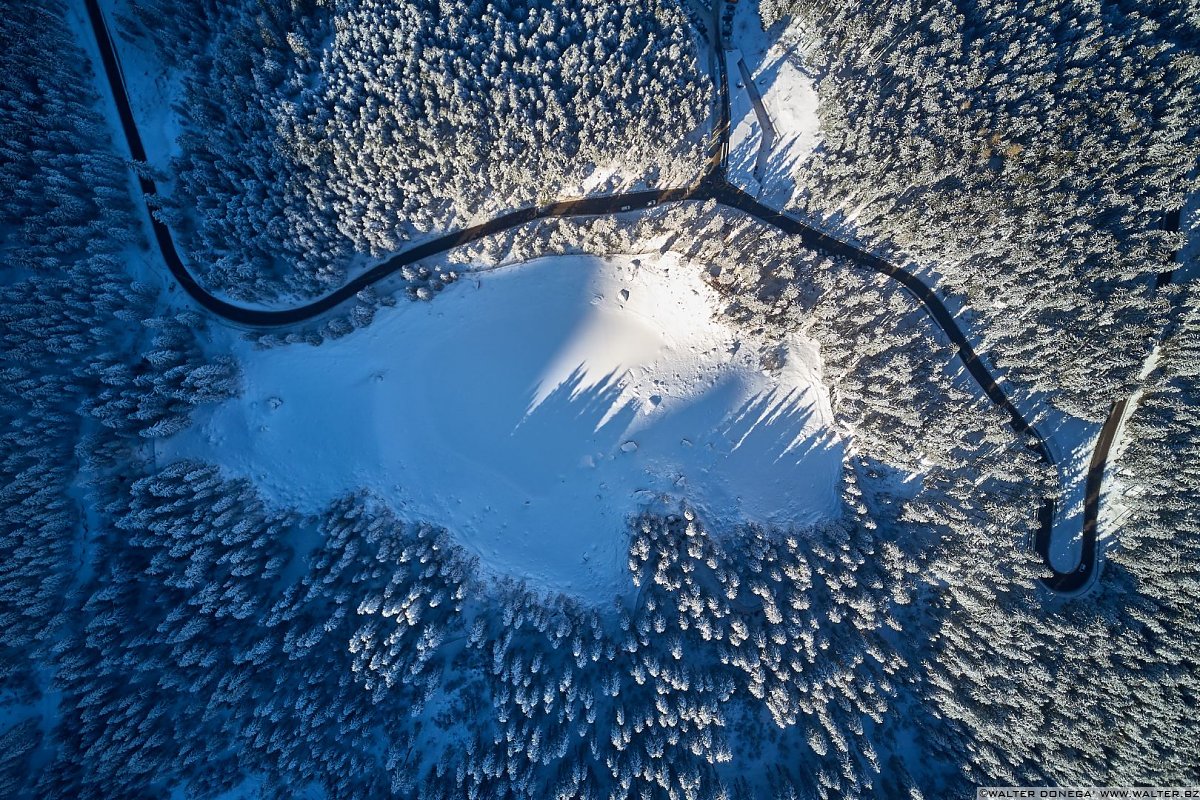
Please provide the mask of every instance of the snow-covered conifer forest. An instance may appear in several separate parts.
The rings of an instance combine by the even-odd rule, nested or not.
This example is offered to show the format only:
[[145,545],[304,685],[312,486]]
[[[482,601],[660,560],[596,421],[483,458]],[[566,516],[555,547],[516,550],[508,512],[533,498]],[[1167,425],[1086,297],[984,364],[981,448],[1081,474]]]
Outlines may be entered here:
[[979,4],[785,0],[763,0],[763,17],[812,40],[805,57],[819,75],[824,153],[809,162],[797,205],[841,223],[859,235],[901,247],[914,259],[937,266],[946,287],[967,297],[996,361],[1014,380],[1055,395],[1057,404],[1079,417],[1100,420],[1113,400],[1128,393],[1140,370],[1146,341],[1161,330],[1173,301],[1155,290],[1154,275],[1168,270],[1184,237],[1171,220],[1194,187],[1200,147],[1195,121],[1200,99],[1200,55],[1196,50],[1196,4],[1189,2],[1021,2],[990,0]]
[[[343,282],[350,256],[388,254],[425,233],[449,230],[474,217],[568,190],[588,177],[592,167],[614,167],[652,183],[667,181],[700,150],[698,131],[711,89],[700,67],[684,11],[672,0],[484,3],[479,0],[400,3],[383,0],[352,2],[189,3],[178,0],[135,0],[132,9],[183,74],[184,129],[174,199],[188,223],[187,245],[210,287],[240,298],[276,297],[281,291],[320,294]],[[180,24],[163,26],[158,20],[183,17]]]
[[29,0],[0,17],[0,797],[314,798],[680,800],[967,797],[979,786],[1200,785],[1200,317],[1195,284],[1200,243],[1200,8],[1194,0],[886,3],[873,0],[580,0]]

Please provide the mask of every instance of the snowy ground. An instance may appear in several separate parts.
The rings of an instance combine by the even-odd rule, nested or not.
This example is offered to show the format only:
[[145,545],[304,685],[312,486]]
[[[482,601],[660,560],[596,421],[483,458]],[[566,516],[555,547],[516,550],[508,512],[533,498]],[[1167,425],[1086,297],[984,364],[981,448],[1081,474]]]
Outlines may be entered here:
[[[1050,560],[1053,567],[1061,572],[1069,571],[1078,565],[1082,550],[1083,517],[1088,469],[1101,425],[1072,417],[1051,407],[1043,399],[1039,408],[1050,410],[1035,426],[1045,439],[1058,466],[1061,493],[1051,535]],[[1018,397],[1013,400],[1029,420],[1036,417],[1029,413],[1036,403]],[[1105,530],[1100,528],[1099,539],[1105,539]]]
[[[134,38],[127,35],[123,19],[126,4],[109,0],[99,0],[118,52],[131,106],[148,160],[157,171],[156,182],[161,192],[169,196],[173,187],[173,173],[170,162],[181,153],[178,141],[182,126],[173,108],[184,99],[181,75],[163,66],[154,50],[153,42],[144,37]],[[91,28],[85,30],[90,38]],[[107,98],[108,92],[106,88],[103,96]]]
[[595,167],[579,184],[565,185],[558,193],[558,197],[566,199],[577,197],[641,191],[653,188],[644,178],[628,174],[623,166],[618,164]]
[[341,493],[368,486],[409,517],[443,524],[495,571],[528,577],[536,589],[562,589],[600,600],[625,587],[625,518],[643,505],[687,493],[707,522],[808,522],[836,513],[843,445],[828,426],[832,417],[815,346],[798,338],[789,342],[783,367],[767,375],[752,348],[712,315],[718,300],[699,275],[702,268],[669,255],[636,257],[559,256],[465,277],[429,303],[407,303],[381,312],[372,326],[317,348],[303,345],[257,351],[241,339],[229,343],[244,368],[244,394],[199,417],[196,425],[160,446],[159,463],[182,457],[201,457],[253,478],[272,501],[314,512]]
[[[736,5],[730,45],[735,50],[726,53],[731,106],[730,179],[757,196],[761,201],[778,208],[786,207],[795,192],[795,173],[819,143],[818,97],[812,77],[804,71],[799,41],[785,34],[786,23],[780,23],[768,31],[763,31],[756,0],[744,0]],[[758,182],[754,174],[761,138],[761,127],[755,115],[738,63],[739,59],[744,61],[761,95],[772,125],[778,136],[767,155],[763,180]]]
[[762,186],[755,178],[755,169],[763,139],[763,129],[757,117],[749,94],[742,81],[742,77],[737,65],[742,56],[737,49],[726,51],[728,89],[729,95],[731,127],[729,138],[728,176],[735,183],[760,197]]
[[[1101,533],[1119,530],[1130,513],[1128,498],[1136,498],[1142,491],[1135,474],[1122,464],[1122,459],[1126,448],[1130,442],[1126,427],[1130,418],[1136,412],[1145,390],[1140,386],[1132,394],[1114,436],[1110,449],[1103,482],[1101,488],[1101,499],[1098,524]],[[1140,376],[1139,382],[1144,382],[1157,365],[1161,352],[1160,346],[1156,346],[1147,361]]]

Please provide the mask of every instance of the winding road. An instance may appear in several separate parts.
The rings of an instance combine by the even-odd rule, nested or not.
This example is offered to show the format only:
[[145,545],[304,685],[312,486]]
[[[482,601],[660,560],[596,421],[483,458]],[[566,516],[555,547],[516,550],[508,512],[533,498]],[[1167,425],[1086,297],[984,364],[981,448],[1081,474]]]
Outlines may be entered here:
[[[757,201],[725,178],[730,120],[724,52],[717,45],[716,72],[717,116],[702,177],[689,186],[565,200],[512,211],[487,221],[419,244],[394,256],[353,278],[339,289],[304,305],[275,310],[250,308],[233,304],[213,295],[200,285],[182,262],[168,227],[154,216],[156,187],[151,178],[139,173],[138,182],[145,197],[156,242],[174,279],[199,306],[222,318],[245,326],[265,328],[288,325],[308,320],[353,299],[357,293],[417,261],[500,232],[541,219],[613,214],[650,208],[662,203],[714,200],[801,240],[804,246],[844,258],[896,280],[918,300],[955,347],[969,373],[992,402],[1008,414],[1011,426],[1046,465],[1058,469],[1046,442],[1012,402],[933,289],[911,273],[878,256]],[[1083,542],[1080,564],[1068,573],[1055,570],[1048,555],[1055,512],[1055,501],[1048,497],[1039,511],[1039,529],[1034,545],[1051,575],[1041,581],[1054,592],[1073,593],[1088,587],[1098,565],[1096,542],[1101,482],[1109,449],[1122,415],[1114,410],[1100,435],[1089,470],[1082,536]],[[147,157],[133,116],[117,52],[97,0],[83,0],[132,159],[145,162]]]

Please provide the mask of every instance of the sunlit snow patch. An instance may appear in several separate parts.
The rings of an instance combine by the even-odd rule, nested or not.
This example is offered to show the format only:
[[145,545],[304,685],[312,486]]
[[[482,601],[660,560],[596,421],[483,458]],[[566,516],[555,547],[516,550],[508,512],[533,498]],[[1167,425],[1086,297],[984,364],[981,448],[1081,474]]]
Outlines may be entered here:
[[671,257],[651,260],[552,257],[463,279],[429,303],[406,303],[380,313],[372,326],[317,348],[301,345],[266,350],[234,345],[244,373],[245,393],[198,420],[197,425],[161,446],[159,459],[189,456],[212,460],[253,479],[274,502],[315,511],[339,494],[365,485],[410,517],[444,525],[496,571],[528,577],[536,588],[566,590],[599,598],[625,588],[626,517],[646,503],[686,493],[713,522],[748,520],[803,523],[829,515],[835,510],[842,447],[825,428],[830,418],[814,346],[796,338],[782,367],[767,375],[749,345],[739,345],[733,331],[713,317],[717,298],[700,277],[701,268]]
[[[795,181],[798,171],[820,142],[820,124],[816,86],[813,76],[804,69],[803,44],[807,39],[793,22],[778,23],[769,33],[762,29],[759,2],[743,2],[732,7],[734,14],[731,42],[734,49],[726,54],[731,108],[731,123],[729,168],[731,180],[769,205],[780,207],[788,205],[796,189]],[[763,172],[756,171],[764,129],[755,111],[739,60],[743,62],[753,81],[776,135],[764,157]]]

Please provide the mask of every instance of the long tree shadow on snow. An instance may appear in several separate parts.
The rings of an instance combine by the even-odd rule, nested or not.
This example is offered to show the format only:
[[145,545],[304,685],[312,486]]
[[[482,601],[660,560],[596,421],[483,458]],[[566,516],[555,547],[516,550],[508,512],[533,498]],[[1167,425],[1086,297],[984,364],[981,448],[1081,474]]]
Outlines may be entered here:
[[[541,400],[537,399],[541,386],[536,384],[528,393],[525,416],[516,423],[510,434],[515,451],[527,454],[532,461],[563,469],[580,466],[580,462],[620,447],[624,433],[638,413],[639,405],[633,398],[621,402],[622,387],[619,373],[614,369],[589,385],[586,364],[579,364]],[[555,475],[547,473],[544,479],[556,479]]]
[[[835,435],[815,424],[809,390],[776,388],[739,401],[745,387],[731,375],[691,397],[670,399],[658,408],[625,393],[621,372],[614,370],[588,385],[586,364],[580,364],[540,402],[535,402],[537,387],[531,390],[529,411],[510,433],[516,446],[541,463],[556,466],[541,477],[545,480],[562,480],[559,471],[629,458],[622,469],[630,483],[623,485],[621,476],[606,475],[614,490],[646,491],[652,495],[682,495],[727,517],[743,512],[756,520],[800,523],[828,515],[835,508],[843,447]],[[633,444],[637,451],[621,450]]]
[[810,431],[806,433],[813,416],[811,405],[804,402],[807,391],[794,388],[785,392],[777,388],[749,399],[723,420],[719,431],[722,437],[733,444],[730,452],[745,448],[752,449],[758,457],[769,459],[772,464],[799,463],[811,452],[830,443],[833,437],[827,431],[819,435]]

